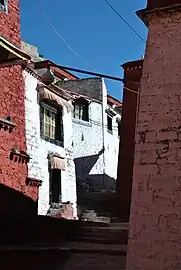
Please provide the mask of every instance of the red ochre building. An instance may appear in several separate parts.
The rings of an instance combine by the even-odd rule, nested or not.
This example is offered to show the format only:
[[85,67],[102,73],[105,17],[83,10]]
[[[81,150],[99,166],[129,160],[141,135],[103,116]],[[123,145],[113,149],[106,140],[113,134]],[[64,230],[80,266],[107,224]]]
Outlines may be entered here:
[[0,214],[21,213],[26,209],[26,213],[36,213],[36,204],[38,197],[38,189],[41,183],[38,179],[29,179],[27,175],[27,164],[30,158],[26,152],[25,123],[25,91],[24,80],[22,74],[22,65],[27,63],[31,58],[20,50],[20,25],[19,2],[18,0],[6,0],[4,1],[0,1],[0,82],[0,156],[0,194],[3,207],[1,207]]
[[[181,159],[181,138],[180,134],[181,122],[180,118],[181,96],[180,92],[181,78],[180,74],[181,70],[181,4],[181,0],[148,0],[146,9],[136,12],[148,28],[148,37],[140,84],[136,127],[135,148],[133,174],[129,228],[130,229],[127,256],[127,270],[146,269],[155,270],[177,270],[181,269],[181,254],[180,250],[181,246],[180,242],[181,228],[180,224],[181,214],[181,191],[180,187]],[[126,201],[130,202],[130,195],[126,196]]]

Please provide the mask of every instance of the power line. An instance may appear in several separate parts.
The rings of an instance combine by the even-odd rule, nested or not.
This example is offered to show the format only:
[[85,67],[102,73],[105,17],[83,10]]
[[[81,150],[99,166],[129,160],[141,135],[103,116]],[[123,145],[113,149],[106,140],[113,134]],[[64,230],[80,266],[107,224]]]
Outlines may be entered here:
[[[63,37],[57,29],[50,20],[49,18],[43,9],[38,1],[39,0],[34,0],[38,8],[42,14],[43,16],[51,27],[55,32],[61,40],[72,52],[73,53],[87,66],[89,66],[87,62],[73,49]],[[93,70],[95,69],[90,68]]]
[[[97,73],[85,70],[75,68],[66,66],[59,65],[52,62],[53,61],[46,60],[41,63],[48,63],[49,67],[55,67],[66,72],[67,70],[69,71],[73,71],[79,73],[90,75],[103,78],[121,82],[124,84],[123,88],[126,90],[136,94],[138,94],[138,91],[127,87],[125,85],[125,79],[119,77],[111,76],[113,75],[108,75],[100,73]],[[130,83],[133,84],[138,87],[140,86],[140,82],[131,80],[129,80]],[[35,69],[37,68],[36,65],[36,63],[34,63],[35,67]],[[126,82],[128,82],[128,81],[127,79]]]
[[[64,44],[79,58],[82,62],[88,66],[88,64],[73,48],[69,45],[56,28],[52,23],[47,15],[44,11],[40,4],[37,0],[34,0],[38,8],[48,23],[59,37]],[[124,84],[124,79],[123,79],[109,75],[102,74],[94,72],[87,71],[79,69],[62,66],[57,65],[52,62],[51,63],[52,66],[56,66],[62,69],[63,70],[67,70],[76,72],[89,75],[97,76],[108,79],[123,82]],[[138,35],[139,39],[140,37],[145,43],[145,40],[129,25],[126,21],[112,6],[107,0],[104,0],[109,6],[123,21],[134,33]],[[129,89],[125,87],[126,90],[129,91],[137,93],[136,92],[136,91]],[[91,69],[95,71],[95,69],[91,68]],[[132,82],[134,83],[133,80]]]
[[126,25],[130,28],[133,33],[137,35],[138,38],[139,36],[139,39],[143,41],[145,44],[146,42],[138,32],[127,22],[117,10],[113,7],[109,1],[105,0],[102,0],[115,12]]
[[80,73],[90,75],[104,78],[117,81],[124,82],[124,79],[117,77],[113,76],[100,73],[93,72],[80,69],[70,67],[66,66],[58,65],[50,61],[49,62],[50,66],[55,67],[57,67],[65,71],[66,70]]

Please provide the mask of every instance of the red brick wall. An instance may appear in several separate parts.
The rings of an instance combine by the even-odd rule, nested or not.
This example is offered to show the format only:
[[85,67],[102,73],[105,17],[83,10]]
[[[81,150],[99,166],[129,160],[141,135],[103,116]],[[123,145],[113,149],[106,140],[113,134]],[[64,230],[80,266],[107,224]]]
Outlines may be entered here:
[[180,116],[181,100],[181,94],[180,90],[181,80],[180,72],[181,68],[181,56],[180,52],[181,42],[181,12],[177,13],[168,13],[163,16],[153,15],[149,24],[149,33],[141,83],[140,102],[136,140],[134,173],[130,222],[130,231],[127,261],[127,270],[145,269],[156,270],[170,269],[179,270],[181,261],[180,242],[181,228],[180,224],[181,216],[181,184],[180,180],[181,174],[181,120]]
[[24,83],[22,75],[22,70],[20,66],[12,66],[14,67],[0,68],[0,79],[1,83],[0,90],[0,117],[4,117],[11,116],[13,123],[17,126],[12,133],[8,133],[8,131],[0,130],[0,168],[2,173],[0,179],[0,184],[4,184],[29,196],[35,200],[37,199],[37,188],[29,187],[25,186],[25,182],[27,174],[27,165],[9,160],[11,159],[9,157],[11,148],[18,146],[19,149],[26,151],[25,126],[25,121],[24,88]]
[[20,24],[19,5],[19,0],[8,0],[8,12],[7,14],[3,11],[0,10],[0,35],[4,36],[6,38],[13,43],[18,44],[20,44]]
[[[21,66],[11,66],[13,67],[0,68],[0,117],[6,117],[11,116],[14,123],[17,126],[11,134],[1,128],[0,133],[0,173],[1,171],[0,180],[0,190],[1,198],[4,197],[3,206],[8,205],[13,207],[9,200],[12,198],[7,198],[8,195],[4,196],[4,194],[11,194],[9,189],[5,190],[5,186],[12,188],[12,190],[20,191],[19,195],[24,194],[36,201],[38,192],[37,188],[31,187],[25,184],[27,173],[27,165],[10,160],[9,156],[12,148],[17,146],[21,150],[26,151],[25,126],[25,106],[24,102],[25,96],[24,97],[25,88]],[[20,32],[19,5],[19,0],[8,0],[8,14],[0,10],[0,34],[9,39],[10,42],[18,44],[20,43]],[[18,199],[14,203],[14,208],[18,209],[20,205],[21,208],[25,207],[25,203],[20,203],[17,207]],[[1,212],[2,209],[4,214],[6,207],[2,207],[0,211]],[[7,207],[9,211],[10,207]]]
[[138,84],[132,83],[132,81],[140,82],[141,73],[142,69],[142,60],[136,61],[127,63],[123,65],[124,70],[124,74],[125,84],[124,86],[137,92],[136,93],[129,91],[125,88],[123,90],[122,120],[121,125],[120,148],[119,152],[118,167],[117,190],[117,197],[119,210],[119,214],[122,218],[127,219],[129,218],[131,199],[132,180],[133,174],[134,151],[135,145],[135,128],[136,122],[137,100],[137,96]]

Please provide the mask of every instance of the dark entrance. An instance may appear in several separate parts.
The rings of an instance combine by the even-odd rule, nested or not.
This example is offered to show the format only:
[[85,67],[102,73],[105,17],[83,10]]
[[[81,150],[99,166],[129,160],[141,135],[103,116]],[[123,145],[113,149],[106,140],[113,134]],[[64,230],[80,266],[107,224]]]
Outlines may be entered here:
[[62,196],[61,189],[61,170],[57,169],[52,169],[50,172],[50,204],[53,203],[61,203]]

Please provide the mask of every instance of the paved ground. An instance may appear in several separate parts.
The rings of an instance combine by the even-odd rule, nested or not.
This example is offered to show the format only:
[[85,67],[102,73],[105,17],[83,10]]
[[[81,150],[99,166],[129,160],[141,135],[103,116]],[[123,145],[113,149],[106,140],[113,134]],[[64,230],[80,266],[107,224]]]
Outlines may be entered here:
[[125,269],[125,265],[126,257],[121,254],[116,253],[115,255],[113,254],[110,255],[99,252],[95,253],[92,253],[84,251],[84,253],[74,253],[70,251],[65,251],[56,249],[52,250],[51,250],[33,251],[34,250],[18,251],[0,251],[0,256],[1,270],[10,270],[14,269],[23,270],[51,270],[96,270],[100,269],[109,270],[121,270]]

